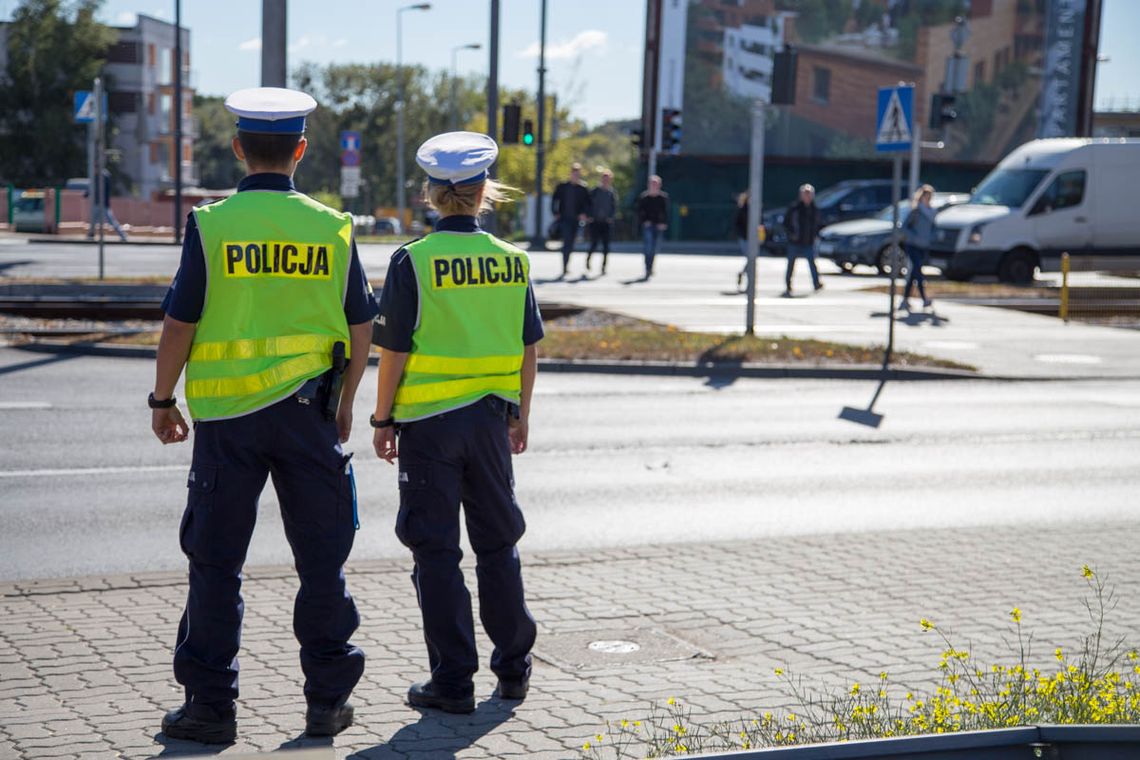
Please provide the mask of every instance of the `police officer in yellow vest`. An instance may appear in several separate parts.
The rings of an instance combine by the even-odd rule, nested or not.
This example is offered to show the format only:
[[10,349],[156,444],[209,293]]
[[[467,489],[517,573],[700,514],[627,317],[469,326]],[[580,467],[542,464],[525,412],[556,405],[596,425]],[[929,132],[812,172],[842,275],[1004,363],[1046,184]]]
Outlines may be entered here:
[[214,743],[232,742],[236,734],[237,660],[242,619],[241,572],[254,526],[259,496],[271,475],[301,584],[294,608],[294,626],[305,683],[307,733],[332,736],[350,725],[354,714],[346,700],[363,672],[364,653],[348,641],[360,621],[342,569],[353,543],[356,508],[351,466],[341,446],[350,436],[353,400],[367,361],[375,302],[356,253],[350,216],[327,207],[296,191],[291,178],[306,149],[305,118],[317,105],[307,94],[278,88],[257,88],[233,93],[225,104],[238,118],[233,150],[249,171],[233,197],[193,210],[188,219],[180,267],[163,306],[166,316],[158,352],[155,389],[150,397],[155,435],[165,444],[183,442],[189,433],[173,395],[182,369],[186,369],[185,395],[194,427],[194,446],[179,544],[189,559],[189,594],[175,644],[174,673],[185,692],[185,704],[165,716],[161,725],[167,737]]
[[460,505],[475,555],[481,621],[494,646],[489,665],[498,678],[497,696],[504,699],[524,699],[528,690],[536,625],[525,603],[517,543],[526,527],[514,495],[511,455],[525,452],[538,343],[544,332],[530,281],[527,254],[479,229],[476,216],[504,197],[503,188],[486,176],[499,151],[493,139],[479,133],[457,132],[436,136],[418,148],[417,163],[429,174],[424,193],[441,216],[434,232],[394,253],[387,273],[373,339],[382,348],[376,408],[372,420],[377,455],[390,462],[399,458],[397,535],[414,553],[412,580],[421,606],[431,679],[411,686],[407,697],[410,705],[467,714],[476,708],[472,678],[478,667],[471,602],[460,568]]

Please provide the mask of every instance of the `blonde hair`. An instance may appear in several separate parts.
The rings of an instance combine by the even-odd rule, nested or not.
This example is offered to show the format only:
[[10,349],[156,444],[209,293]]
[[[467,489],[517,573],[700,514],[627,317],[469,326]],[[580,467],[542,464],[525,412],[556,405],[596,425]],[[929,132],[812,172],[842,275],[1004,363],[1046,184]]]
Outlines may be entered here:
[[481,182],[462,184],[424,183],[423,193],[430,206],[443,216],[461,215],[476,216],[493,210],[496,203],[513,201],[513,195],[521,191],[489,178]]
[[911,199],[911,207],[916,208],[920,204],[922,196],[928,193],[932,196],[936,190],[929,184],[925,184],[917,188]]

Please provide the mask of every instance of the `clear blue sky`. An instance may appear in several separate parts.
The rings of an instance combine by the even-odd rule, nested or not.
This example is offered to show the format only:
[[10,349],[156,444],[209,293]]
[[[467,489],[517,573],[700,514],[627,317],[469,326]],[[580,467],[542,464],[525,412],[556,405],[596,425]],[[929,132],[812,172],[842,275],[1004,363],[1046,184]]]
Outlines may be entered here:
[[[611,119],[635,117],[640,113],[644,0],[548,0],[548,88],[571,101],[574,113],[592,124]],[[291,0],[288,23],[291,66],[303,61],[328,62],[395,61],[395,10],[411,0]],[[183,22],[191,31],[191,56],[199,91],[209,94],[220,94],[259,83],[260,2],[256,0],[183,0]],[[487,74],[489,0],[434,0],[431,11],[404,13],[404,60],[442,70],[450,67],[451,47],[470,43],[484,44],[482,51],[460,51],[457,64],[461,74]],[[1134,38],[1140,26],[1140,0],[1105,0],[1100,54],[1111,58],[1098,71],[1096,103],[1129,100],[1134,108],[1140,108],[1140,47]],[[502,0],[500,80],[505,86],[536,88],[539,0]],[[103,16],[109,23],[131,23],[136,12],[171,20],[174,0],[106,0]],[[0,0],[0,18],[8,18],[19,0]]]

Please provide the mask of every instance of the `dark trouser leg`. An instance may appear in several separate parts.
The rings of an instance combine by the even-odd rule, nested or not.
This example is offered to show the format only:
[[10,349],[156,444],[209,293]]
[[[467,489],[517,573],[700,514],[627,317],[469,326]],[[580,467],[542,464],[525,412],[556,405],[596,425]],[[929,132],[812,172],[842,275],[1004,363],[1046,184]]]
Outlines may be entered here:
[[348,641],[360,623],[357,609],[346,587],[343,567],[354,541],[353,496],[347,461],[339,444],[335,423],[324,418],[316,406],[299,404],[291,398],[275,406],[271,471],[280,504],[286,536],[291,546],[301,586],[294,603],[294,633],[300,645],[300,660],[305,679],[304,692],[308,703],[328,707],[342,706],[363,673],[365,654]]
[[786,254],[787,260],[785,278],[786,290],[790,292],[792,288],[792,281],[794,272],[795,262],[798,252],[799,245],[787,244]]
[[185,611],[179,625],[173,661],[175,679],[184,687],[187,703],[207,705],[226,712],[238,695],[238,655],[244,606],[240,591],[241,572],[256,519],[257,503],[269,470],[256,449],[258,419],[251,415],[231,420],[199,423],[195,426],[193,460],[188,481],[188,501],[180,529],[180,545],[189,560],[189,589]]
[[599,242],[599,224],[601,223],[594,221],[589,226],[589,234],[590,240],[587,255],[586,267],[589,269],[593,254],[595,251]]
[[912,246],[904,244],[903,248],[909,260],[909,270],[904,286],[902,298],[904,301],[909,299],[915,282],[916,275],[916,271],[914,249]]
[[520,561],[516,544],[525,531],[525,522],[514,496],[511,457],[505,415],[494,407],[498,402],[483,400],[470,411],[477,415],[465,469],[462,498],[469,538],[477,557],[477,571],[481,621],[495,647],[491,659],[491,669],[503,680],[516,681],[529,677],[531,665],[530,651],[536,638],[536,624],[525,603]]
[[807,259],[814,288],[818,289],[820,285],[820,279],[816,263],[816,257],[814,245],[805,247],[805,255]]
[[598,233],[601,238],[603,249],[602,272],[605,273],[608,263],[608,255],[610,251],[611,222],[598,222]]
[[433,682],[449,696],[466,696],[473,692],[472,677],[478,667],[471,602],[460,567],[461,553],[460,546],[459,511],[462,468],[459,450],[462,446],[457,424],[461,410],[410,424],[402,429],[399,440],[399,471],[400,504],[396,527],[397,537],[412,550],[415,563],[412,576],[423,618],[425,636]]
[[562,220],[562,233],[563,239],[562,244],[563,272],[567,271],[578,228],[578,221],[575,217],[573,220]]
[[926,259],[926,251],[922,249],[916,249],[915,254],[911,260],[911,267],[908,275],[908,279],[916,283],[920,297],[922,298],[924,303],[928,300],[925,289],[925,276],[922,269]]

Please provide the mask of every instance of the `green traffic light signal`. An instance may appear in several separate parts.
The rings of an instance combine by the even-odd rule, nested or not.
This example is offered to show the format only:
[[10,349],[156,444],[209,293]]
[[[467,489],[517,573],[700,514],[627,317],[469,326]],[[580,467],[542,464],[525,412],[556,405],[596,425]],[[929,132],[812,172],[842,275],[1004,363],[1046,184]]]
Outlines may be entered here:
[[524,120],[523,127],[522,143],[527,146],[532,146],[535,142],[535,137],[533,121],[528,119],[529,120]]
[[523,143],[528,146],[534,144],[534,135],[529,133],[524,135],[523,139]]

